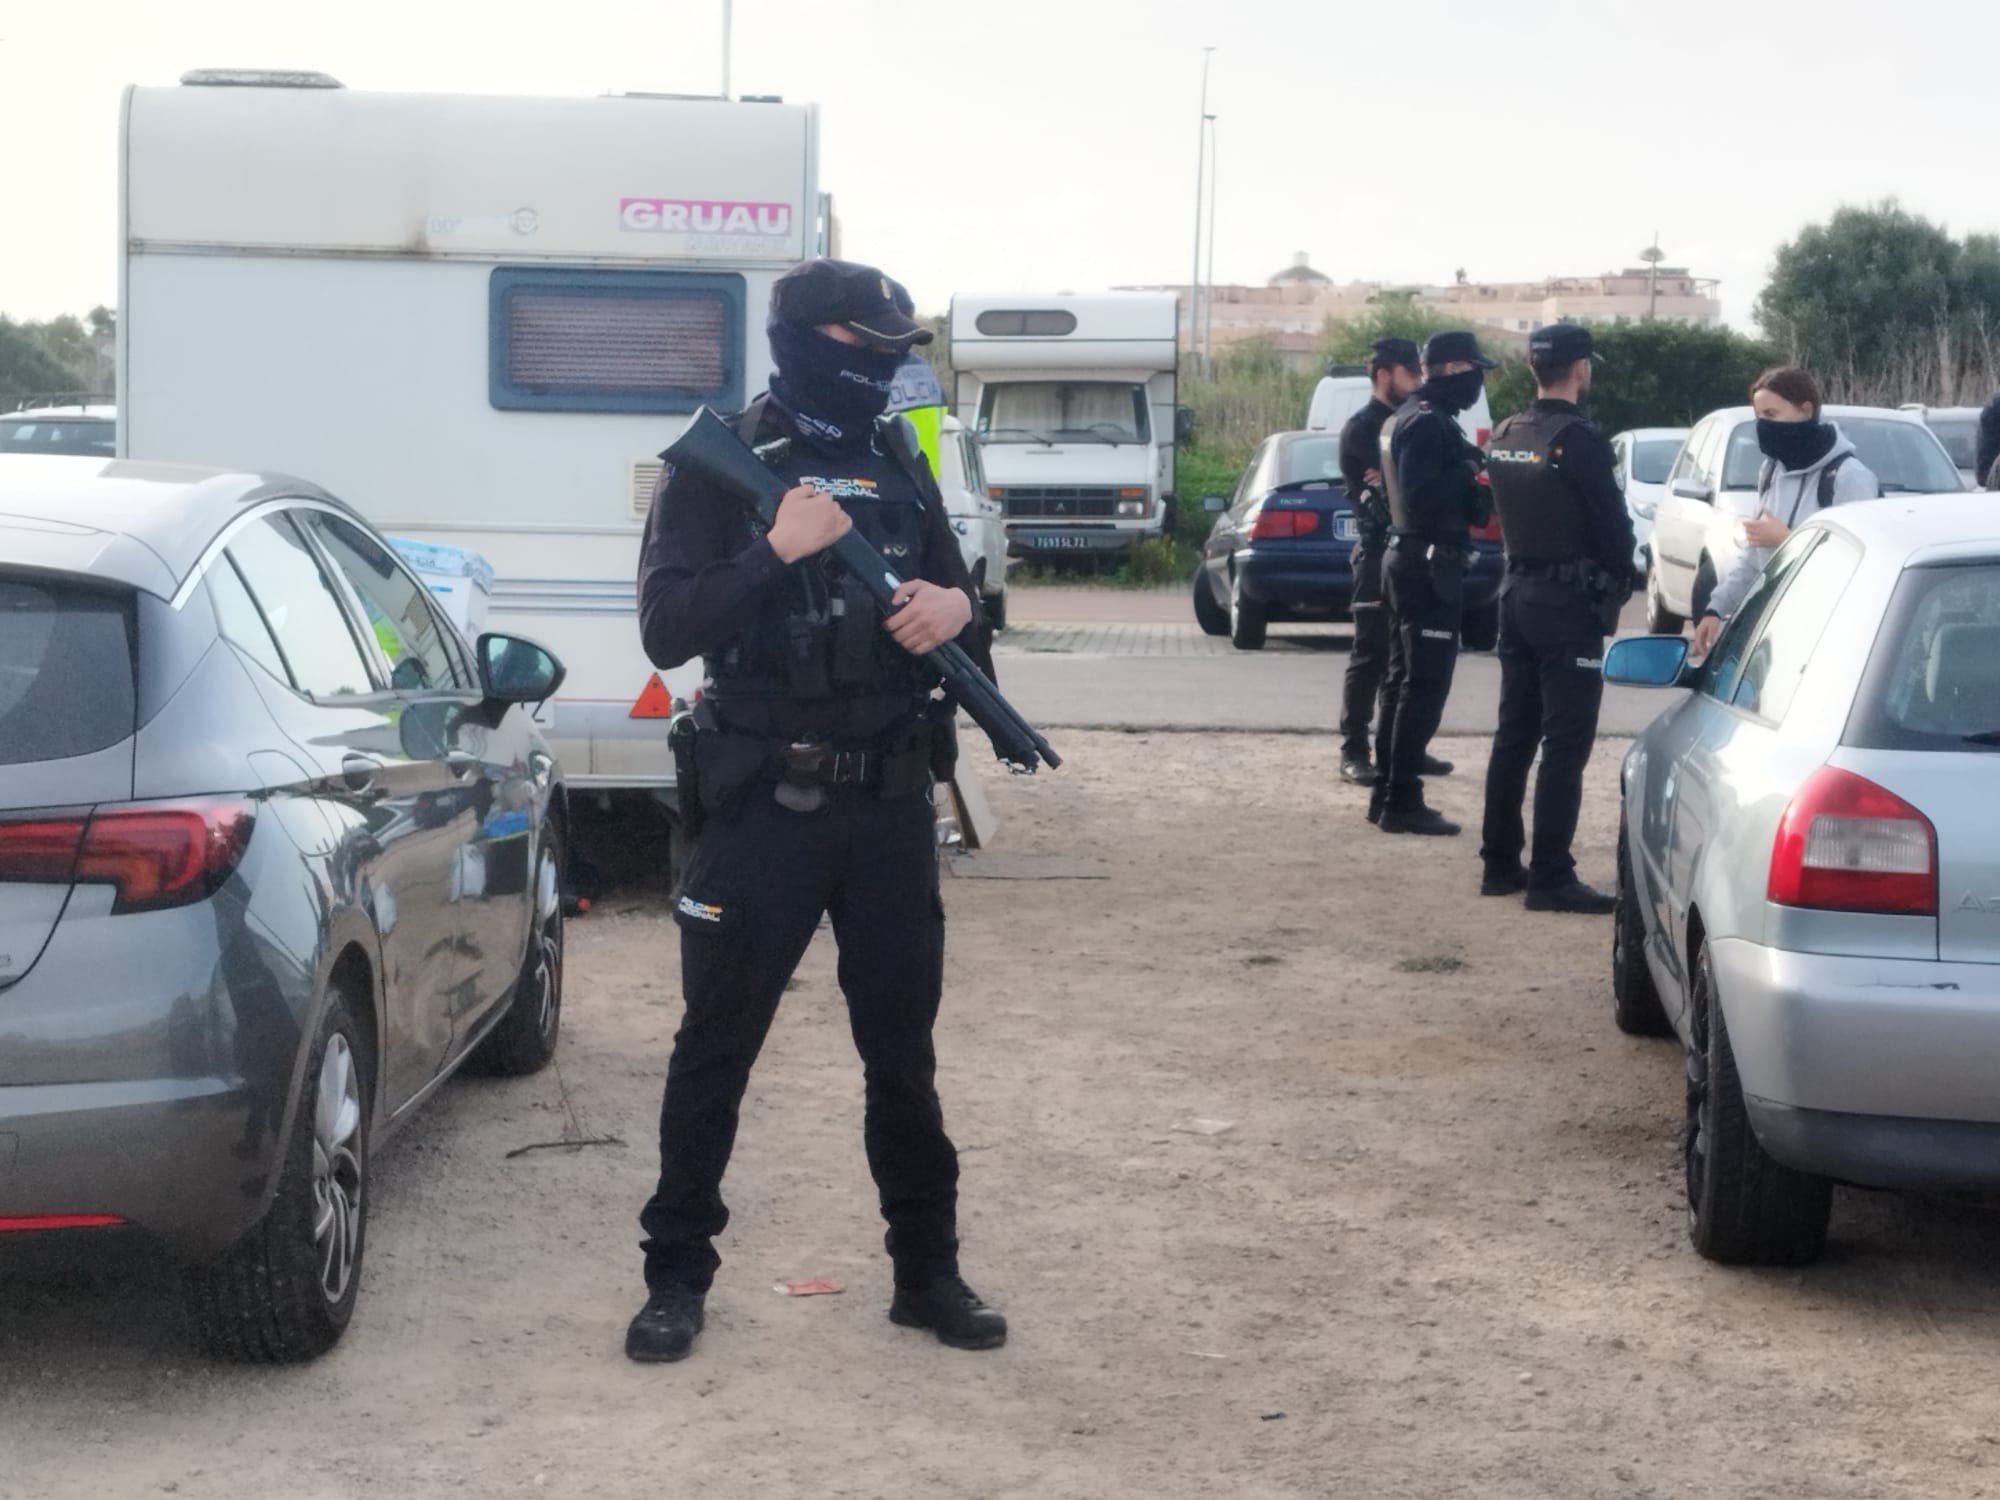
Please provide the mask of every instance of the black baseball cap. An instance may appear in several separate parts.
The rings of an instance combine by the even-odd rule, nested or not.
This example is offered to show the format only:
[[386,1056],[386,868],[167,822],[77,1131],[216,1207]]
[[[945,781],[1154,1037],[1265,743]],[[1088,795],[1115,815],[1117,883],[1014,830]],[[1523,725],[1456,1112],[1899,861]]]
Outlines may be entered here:
[[1420,369],[1420,358],[1417,344],[1409,338],[1383,335],[1372,342],[1369,370],[1376,371],[1399,367],[1416,371]]
[[837,259],[817,258],[803,262],[779,278],[773,287],[770,309],[770,323],[810,329],[828,323],[839,323],[872,344],[900,349],[931,342],[934,334],[913,319],[914,305],[906,289],[875,267]]
[[1459,330],[1448,330],[1432,334],[1425,343],[1423,354],[1423,365],[1434,368],[1443,364],[1464,361],[1483,369],[1497,368],[1498,361],[1484,354],[1480,349],[1473,333]]
[[1586,327],[1572,322],[1556,322],[1544,326],[1529,334],[1528,351],[1531,359],[1567,365],[1584,358],[1595,358],[1593,337]]

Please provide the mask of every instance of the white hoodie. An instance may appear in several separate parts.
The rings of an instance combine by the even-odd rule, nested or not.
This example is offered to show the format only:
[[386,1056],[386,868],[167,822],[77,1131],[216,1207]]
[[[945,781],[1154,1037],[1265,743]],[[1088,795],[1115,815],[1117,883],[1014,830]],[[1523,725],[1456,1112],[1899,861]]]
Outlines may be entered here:
[[[1801,470],[1775,470],[1759,493],[1759,509],[1794,530],[1818,510],[1821,471],[1857,450],[1832,422],[1834,444],[1819,460]],[[1708,601],[1708,610],[1726,621],[1735,614],[1775,548],[1747,546],[1741,548],[1728,575],[1719,582]],[[1835,472],[1829,504],[1878,498],[1881,492],[1878,479],[1857,456],[1847,456]]]

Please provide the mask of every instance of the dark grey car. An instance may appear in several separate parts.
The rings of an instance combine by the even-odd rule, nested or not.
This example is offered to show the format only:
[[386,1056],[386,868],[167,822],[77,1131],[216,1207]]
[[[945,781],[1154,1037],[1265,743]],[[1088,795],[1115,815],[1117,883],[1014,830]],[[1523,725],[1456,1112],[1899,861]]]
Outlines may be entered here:
[[195,1321],[216,1351],[261,1360],[312,1357],[339,1338],[354,1308],[365,1226],[370,1152],[454,1069],[470,1059],[500,1073],[533,1073],[553,1056],[560,1019],[563,940],[559,881],[567,813],[559,771],[523,705],[552,695],[563,669],[533,643],[488,634],[470,649],[415,577],[354,511],[297,480],[78,458],[15,458],[0,466],[0,1233],[126,1225],[150,1234],[183,1266]]

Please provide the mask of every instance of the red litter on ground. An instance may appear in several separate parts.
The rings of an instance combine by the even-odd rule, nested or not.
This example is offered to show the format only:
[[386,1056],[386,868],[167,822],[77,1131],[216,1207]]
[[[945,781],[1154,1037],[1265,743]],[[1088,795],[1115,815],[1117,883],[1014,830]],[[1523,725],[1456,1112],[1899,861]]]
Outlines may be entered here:
[[824,1278],[782,1282],[774,1284],[774,1290],[781,1294],[798,1297],[841,1294],[845,1289],[838,1283]]

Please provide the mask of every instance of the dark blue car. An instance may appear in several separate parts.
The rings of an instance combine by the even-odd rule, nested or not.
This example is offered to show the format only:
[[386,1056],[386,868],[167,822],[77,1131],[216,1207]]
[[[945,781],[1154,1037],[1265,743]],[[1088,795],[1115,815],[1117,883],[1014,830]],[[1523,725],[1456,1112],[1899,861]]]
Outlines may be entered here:
[[[1271,620],[1350,620],[1354,585],[1352,554],[1359,535],[1339,471],[1337,434],[1299,431],[1272,435],[1258,447],[1230,498],[1211,497],[1203,503],[1217,514],[1192,585],[1195,619],[1209,635],[1227,635],[1240,650],[1261,649]],[[1466,577],[1461,635],[1466,650],[1491,650],[1497,639],[1502,547],[1497,521],[1470,534],[1476,558]]]

